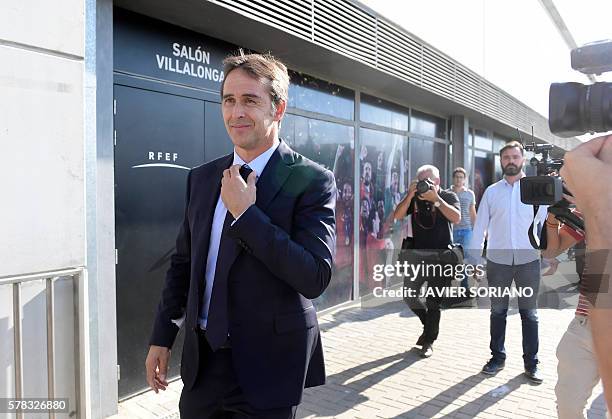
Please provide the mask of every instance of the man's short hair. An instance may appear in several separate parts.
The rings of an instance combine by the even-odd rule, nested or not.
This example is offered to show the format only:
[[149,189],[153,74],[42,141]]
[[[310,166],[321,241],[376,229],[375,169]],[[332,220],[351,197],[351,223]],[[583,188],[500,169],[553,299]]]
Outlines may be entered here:
[[279,103],[288,101],[289,77],[287,67],[281,62],[269,54],[244,54],[241,48],[238,55],[229,56],[224,59],[223,63],[224,78],[221,87],[221,97],[223,97],[224,85],[228,75],[234,70],[241,69],[254,78],[259,80],[268,87],[274,110]]
[[524,148],[522,144],[518,141],[514,140],[508,142],[500,149],[499,153],[500,157],[502,156],[504,151],[511,148],[517,148],[521,151],[521,155],[525,156],[524,155]]
[[467,179],[467,171],[462,167],[458,167],[454,169],[452,173],[453,177],[458,173],[462,173]]
[[432,165],[423,165],[417,169],[416,176],[417,177],[421,174],[425,172],[430,171],[435,178],[440,179],[440,176],[438,168]]

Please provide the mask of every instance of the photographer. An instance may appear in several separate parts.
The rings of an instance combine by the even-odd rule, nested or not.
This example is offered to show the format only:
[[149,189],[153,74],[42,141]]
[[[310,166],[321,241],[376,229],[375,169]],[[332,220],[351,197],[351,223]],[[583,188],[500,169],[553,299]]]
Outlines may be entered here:
[[[440,190],[440,180],[439,171],[435,166],[425,165],[418,169],[416,175],[417,179],[411,183],[407,194],[394,210],[394,219],[399,220],[410,214],[413,234],[412,249],[433,250],[447,249],[452,243],[452,224],[460,223],[460,204],[455,192]],[[430,357],[433,352],[432,345],[439,333],[440,311],[441,298],[433,297],[428,297],[425,305],[418,297],[406,298],[407,304],[418,317],[423,325],[424,329],[416,344],[421,347],[421,357]],[[413,290],[417,294],[426,280],[429,287],[438,287],[446,285],[446,280],[442,277],[429,277],[421,275],[417,278],[404,278],[404,288]],[[420,262],[419,257],[412,255],[411,262],[415,264]]]
[[[612,295],[610,291],[610,276],[612,272],[612,263],[609,250],[612,249],[612,224],[609,220],[610,212],[612,208],[612,185],[609,180],[612,179],[612,135],[596,138],[581,145],[565,155],[565,163],[560,173],[569,188],[573,191],[577,206],[581,208],[585,221],[586,236],[588,237],[585,282],[585,286],[591,288],[592,284],[601,290],[596,296],[594,307],[589,309],[589,316],[595,352],[597,356],[599,371],[603,384],[608,410],[612,407]],[[605,182],[592,182],[591,179],[603,179]]]

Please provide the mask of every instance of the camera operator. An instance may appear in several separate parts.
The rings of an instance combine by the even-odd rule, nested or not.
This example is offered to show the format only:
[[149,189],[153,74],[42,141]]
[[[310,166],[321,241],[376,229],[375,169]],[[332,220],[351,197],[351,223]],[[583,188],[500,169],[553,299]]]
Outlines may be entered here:
[[[424,165],[418,169],[416,175],[417,179],[411,183],[407,194],[394,210],[394,219],[399,220],[411,213],[411,219],[413,236],[412,249],[433,250],[447,249],[452,243],[452,224],[459,223],[461,219],[459,199],[454,192],[440,190],[440,181],[439,170],[433,165]],[[442,298],[428,297],[425,304],[417,297],[404,299],[412,310],[419,318],[424,329],[416,344],[421,347],[421,357],[430,357],[433,353],[432,343],[438,338],[440,317],[440,305]],[[421,275],[417,278],[404,278],[404,288],[414,290],[418,294],[424,282],[427,281],[429,287],[435,288],[446,285],[445,278]],[[411,263],[420,263],[419,256],[411,255]]]
[[[610,275],[612,275],[612,261],[610,257],[610,249],[612,249],[612,224],[610,220],[610,212],[612,208],[612,141],[612,135],[596,138],[581,145],[565,155],[565,163],[560,173],[569,188],[574,194],[576,204],[582,211],[585,221],[585,231],[588,238],[587,244],[586,269],[584,279],[586,288],[602,290],[597,293],[594,306],[589,309],[589,317],[594,347],[598,362],[599,372],[603,383],[608,412],[612,406],[612,296],[610,289]],[[592,179],[602,179],[604,182],[593,182]]]
[[[524,149],[521,143],[512,140],[500,149],[500,158],[504,178],[487,188],[480,202],[469,250],[473,258],[478,258],[481,254],[486,233],[488,235],[487,258],[487,271],[488,286],[503,291],[510,289],[514,280],[518,289],[532,288],[531,296],[519,296],[518,301],[522,325],[524,373],[531,381],[540,384],[543,380],[538,365],[539,340],[538,335],[537,300],[540,278],[540,253],[533,249],[527,233],[532,225],[536,225],[546,217],[546,206],[541,206],[535,216],[532,206],[521,203],[521,189],[519,180],[525,176],[523,170],[525,163]],[[483,374],[492,375],[504,368],[506,359],[505,342],[506,321],[509,301],[509,296],[491,295],[490,336],[490,347],[492,356],[482,369]]]
[[[579,272],[580,281],[579,286],[579,299],[574,318],[568,326],[558,345],[556,352],[558,361],[557,370],[558,378],[555,389],[558,419],[585,419],[584,410],[594,387],[599,381],[599,376],[596,357],[594,352],[589,319],[589,304],[582,285],[582,272]],[[542,253],[545,258],[554,258],[568,248],[585,240],[585,234],[572,228],[568,225],[560,223],[553,215],[549,213],[546,220],[547,238],[547,247]],[[573,214],[583,216],[576,210]]]

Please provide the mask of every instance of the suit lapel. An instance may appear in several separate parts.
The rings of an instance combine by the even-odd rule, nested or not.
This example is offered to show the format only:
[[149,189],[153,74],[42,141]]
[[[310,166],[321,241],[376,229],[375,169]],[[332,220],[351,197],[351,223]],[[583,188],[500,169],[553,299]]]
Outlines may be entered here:
[[270,158],[257,183],[257,191],[256,204],[263,212],[266,209],[282,187],[291,172],[291,166],[294,162],[292,150],[287,146],[285,142],[281,140],[280,144]]

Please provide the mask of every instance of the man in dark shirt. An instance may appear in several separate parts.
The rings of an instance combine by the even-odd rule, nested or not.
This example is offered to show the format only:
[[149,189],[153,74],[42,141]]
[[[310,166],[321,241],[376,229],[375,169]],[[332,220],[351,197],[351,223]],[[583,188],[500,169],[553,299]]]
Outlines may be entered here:
[[[456,194],[450,191],[441,190],[440,183],[439,170],[433,165],[424,165],[417,170],[417,178],[410,185],[408,193],[404,199],[399,203],[394,213],[395,220],[403,218],[408,214],[412,214],[411,218],[413,235],[413,243],[412,248],[430,252],[408,252],[408,261],[412,264],[418,264],[423,261],[431,266],[431,257],[424,258],[424,253],[436,254],[432,251],[447,249],[453,241],[452,224],[457,224],[461,220],[459,199]],[[428,276],[422,274],[415,278],[405,276],[404,283],[405,292],[416,293],[406,297],[405,301],[422,322],[424,330],[416,343],[421,347],[421,356],[426,357],[431,356],[433,352],[432,345],[438,336],[440,316],[440,303],[442,298],[438,296],[428,296],[425,305],[418,296],[419,291],[426,280],[430,288],[436,288],[445,285],[448,281],[441,275],[437,275],[441,269],[431,269]],[[422,193],[417,193],[417,182],[428,179],[431,185],[430,189]]]

